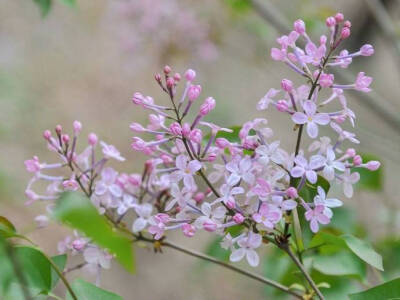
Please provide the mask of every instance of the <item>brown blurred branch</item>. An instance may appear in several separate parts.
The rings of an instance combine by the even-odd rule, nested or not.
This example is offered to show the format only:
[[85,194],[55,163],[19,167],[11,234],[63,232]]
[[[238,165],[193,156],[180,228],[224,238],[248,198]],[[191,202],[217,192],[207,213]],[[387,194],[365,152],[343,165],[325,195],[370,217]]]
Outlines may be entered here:
[[[379,118],[397,132],[400,132],[400,118],[399,118],[395,108],[392,107],[389,102],[376,92],[372,91],[369,93],[360,93],[350,90],[349,92],[353,93],[359,101],[362,101],[363,106],[374,112]],[[291,31],[291,26],[287,19],[277,11],[275,7],[268,1],[263,1],[261,5],[260,0],[249,0],[249,1],[257,14],[268,23],[274,27],[277,31],[283,34]],[[343,70],[335,70],[334,73],[336,78],[341,82],[353,82],[356,76],[350,72]]]

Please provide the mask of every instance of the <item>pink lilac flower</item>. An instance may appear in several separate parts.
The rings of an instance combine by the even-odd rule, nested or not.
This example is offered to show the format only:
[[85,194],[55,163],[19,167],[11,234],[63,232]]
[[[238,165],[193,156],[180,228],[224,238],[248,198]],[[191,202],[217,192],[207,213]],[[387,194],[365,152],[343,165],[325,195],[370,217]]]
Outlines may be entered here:
[[355,89],[364,92],[370,92],[371,90],[369,87],[373,79],[372,78],[372,77],[367,76],[366,77],[364,72],[359,72],[355,83]]
[[125,161],[125,158],[121,156],[119,151],[114,147],[116,146],[106,144],[105,142],[101,141],[100,144],[101,144],[103,153],[106,158],[111,158],[115,159],[119,161]]
[[322,125],[326,125],[330,122],[330,118],[328,114],[322,113],[316,113],[316,106],[314,102],[306,100],[303,105],[304,112],[297,112],[292,116],[292,120],[297,124],[307,124],[307,131],[308,135],[312,138],[316,138],[318,135],[318,128],[317,124]]
[[41,168],[39,160],[40,159],[36,156],[34,156],[33,159],[27,160],[24,163],[27,171],[31,173],[35,173],[39,172]]
[[263,110],[268,109],[269,104],[274,103],[274,101],[272,98],[276,96],[280,91],[276,89],[271,88],[265,95],[258,103],[257,106],[257,110]]
[[222,206],[218,206],[217,208],[213,209],[209,203],[205,202],[204,202],[201,207],[201,212],[203,215],[199,217],[195,220],[194,225],[195,226],[199,229],[204,228],[206,224],[207,225],[211,227],[215,226],[215,229],[225,216],[227,210]]
[[227,183],[232,186],[236,185],[241,179],[247,183],[251,184],[255,181],[255,177],[253,173],[252,172],[252,162],[251,157],[247,156],[241,159],[237,159],[233,160],[226,165],[226,169],[231,173],[227,180]]
[[337,161],[336,160],[336,156],[334,151],[331,147],[327,149],[326,157],[327,157],[323,171],[324,178],[330,181],[334,179],[335,177],[335,169],[340,171],[343,172],[345,171],[345,166],[343,162]]
[[344,194],[347,198],[351,198],[353,195],[353,185],[358,182],[360,178],[360,174],[357,172],[355,172],[351,173],[350,169],[346,169],[345,171],[340,178],[342,182],[343,186],[343,190]]
[[318,153],[321,154],[325,155],[325,152],[326,154],[328,148],[331,147],[331,139],[328,137],[324,136],[317,140],[313,141],[310,145],[308,149],[309,152],[313,152],[318,150]]
[[108,206],[117,207],[118,205],[118,199],[122,196],[123,192],[120,186],[116,182],[118,174],[113,168],[107,167],[101,173],[101,180],[96,182],[95,190],[94,194],[100,198],[102,203]]
[[280,141],[275,141],[271,143],[259,146],[260,147],[256,148],[256,152],[259,156],[258,160],[261,164],[266,165],[268,164],[270,160],[274,162],[274,163],[281,164],[283,160],[283,158],[281,154],[279,149]]
[[111,263],[112,255],[111,255],[105,251],[95,246],[89,246],[84,250],[83,255],[84,258],[87,263],[94,266],[98,266],[104,269],[108,269],[111,267]]
[[247,261],[249,265],[254,267],[259,265],[259,257],[257,253],[254,249],[256,249],[260,246],[262,242],[262,238],[260,234],[252,233],[254,232],[249,232],[247,236],[241,237],[237,242],[239,248],[233,250],[230,256],[230,262],[237,262],[241,260],[246,256]]
[[259,211],[253,214],[252,217],[255,222],[260,223],[266,227],[268,229],[273,229],[275,225],[282,217],[282,211],[275,206],[265,202],[261,204]]
[[145,204],[137,205],[135,208],[136,214],[137,212],[138,217],[134,222],[132,228],[133,232],[139,232],[143,230],[149,224],[153,207],[152,205],[148,203],[143,203]]
[[[274,206],[278,207],[282,210],[285,211],[289,211],[293,209],[297,206],[297,202],[291,199],[283,200],[285,199],[281,196],[276,195],[271,197],[271,202]],[[297,190],[296,193],[297,195]]]
[[305,216],[306,220],[310,222],[310,227],[311,231],[315,233],[318,232],[319,228],[319,224],[325,224],[323,225],[329,224],[330,220],[328,216],[324,214],[325,208],[325,206],[320,204],[316,204],[314,209],[308,207],[307,212],[306,210]]
[[178,204],[181,208],[186,206],[186,203],[192,198],[192,194],[187,188],[179,189],[179,187],[177,184],[173,183],[171,186],[170,195],[171,193],[172,198],[167,204],[165,208],[165,211],[169,211],[173,208],[175,204]]
[[311,156],[309,164],[304,156],[298,155],[295,159],[296,166],[292,168],[291,172],[290,172],[292,176],[296,178],[301,177],[305,175],[308,181],[313,184],[317,182],[317,174],[315,170],[322,167],[323,166],[325,162],[325,158],[321,155],[317,155]]
[[355,134],[344,130],[337,124],[332,122],[331,125],[332,128],[339,134],[339,138],[338,139],[340,142],[346,140],[346,139],[354,143],[359,144],[360,142],[359,140],[354,137],[356,136]]
[[120,215],[122,215],[126,213],[128,209],[133,208],[137,205],[137,199],[133,196],[129,194],[125,193],[124,193],[122,197],[122,199],[119,203],[117,209],[117,213]]
[[200,170],[202,166],[200,162],[197,160],[193,160],[189,162],[188,161],[188,156],[182,154],[176,157],[176,167],[178,170],[174,172],[170,175],[171,179],[172,180],[176,182],[183,180],[185,187],[189,189],[189,190],[193,190],[196,189],[196,185],[193,176],[196,172]]
[[331,208],[334,208],[342,206],[344,204],[339,199],[333,198],[326,198],[326,194],[324,189],[320,186],[317,187],[318,194],[314,197],[314,201],[315,205],[322,205],[325,207],[324,211],[324,215],[325,215],[330,218],[332,218],[333,214]]
[[217,198],[215,202],[222,202],[228,206],[228,207],[233,208],[235,207],[235,196],[244,193],[244,189],[241,187],[231,187],[233,186],[227,184],[223,184],[220,189],[220,198]]

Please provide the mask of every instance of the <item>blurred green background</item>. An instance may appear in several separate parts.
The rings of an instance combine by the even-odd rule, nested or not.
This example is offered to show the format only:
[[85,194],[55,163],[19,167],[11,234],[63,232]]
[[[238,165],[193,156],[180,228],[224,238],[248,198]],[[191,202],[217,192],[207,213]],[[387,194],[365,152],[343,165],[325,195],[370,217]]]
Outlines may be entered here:
[[[345,201],[345,208],[334,217],[337,227],[371,241],[384,257],[385,280],[400,275],[400,247],[399,234],[400,222],[399,201],[400,130],[393,121],[400,114],[400,58],[393,35],[389,39],[364,0],[340,1],[295,0],[250,2],[243,0],[200,1],[166,0],[116,0],[78,1],[73,5],[64,5],[68,0],[53,0],[48,12],[42,5],[42,12],[35,1],[0,1],[0,215],[7,215],[9,219],[51,254],[56,254],[56,245],[60,236],[69,232],[55,225],[35,232],[33,219],[44,207],[39,205],[24,207],[24,189],[29,178],[22,161],[34,155],[49,163],[56,159],[48,152],[41,136],[43,131],[60,123],[69,131],[75,118],[83,123],[85,134],[94,131],[104,140],[116,146],[128,160],[119,170],[139,173],[144,157],[130,151],[130,121],[144,122],[147,116],[130,103],[131,96],[136,90],[153,97],[160,103],[166,101],[152,77],[166,64],[183,73],[189,67],[197,71],[197,82],[203,86],[202,97],[213,96],[217,101],[217,108],[208,118],[227,127],[240,124],[255,117],[266,117],[285,147],[292,150],[295,135],[283,117],[270,111],[262,114],[256,111],[255,105],[270,87],[278,87],[282,78],[294,78],[294,74],[282,64],[272,61],[268,53],[279,33],[262,9],[281,20],[288,20],[289,25],[297,18],[304,19],[312,36],[317,37],[325,31],[324,19],[339,10],[352,22],[352,38],[344,44],[352,53],[365,43],[372,43],[376,50],[373,57],[356,59],[350,67],[352,75],[361,70],[374,77],[372,87],[380,96],[375,98],[376,106],[388,112],[386,117],[367,105],[364,99],[348,95],[348,104],[357,114],[355,131],[361,141],[356,150],[376,155],[383,164],[381,175],[371,179],[372,185],[358,189],[353,199]],[[137,249],[137,274],[130,276],[115,263],[110,271],[104,273],[102,284],[106,289],[117,292],[125,298],[162,299],[277,299],[278,295],[274,295],[260,284],[215,266],[202,263],[167,249],[163,255],[155,254],[149,249]],[[285,259],[265,250],[265,259],[258,271],[278,279],[288,275]],[[170,238],[222,258],[214,246],[217,242],[205,233],[195,240],[186,239],[177,233]],[[394,37],[399,39],[400,17],[400,2],[395,0],[383,2],[390,19],[385,19],[394,31]],[[340,278],[336,286],[345,289],[349,288],[347,278]],[[369,271],[369,283],[376,284],[382,279]],[[365,288],[365,283],[352,283],[354,292]],[[340,191],[333,189],[332,193],[340,195]]]

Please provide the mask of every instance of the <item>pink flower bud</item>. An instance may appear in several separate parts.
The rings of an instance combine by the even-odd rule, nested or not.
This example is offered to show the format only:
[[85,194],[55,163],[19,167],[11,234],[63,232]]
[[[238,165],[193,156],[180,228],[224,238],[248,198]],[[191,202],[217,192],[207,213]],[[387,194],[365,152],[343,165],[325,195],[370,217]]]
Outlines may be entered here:
[[304,34],[306,29],[304,21],[300,19],[299,19],[294,22],[294,30],[301,35]]
[[188,90],[188,95],[189,101],[193,102],[195,100],[198,98],[201,92],[201,86],[199,85],[191,85]]
[[350,21],[346,20],[343,25],[344,27],[351,28],[352,25]]
[[167,87],[171,89],[175,84],[175,82],[173,78],[171,77],[169,77],[166,82]]
[[174,82],[179,82],[181,79],[181,75],[179,73],[175,73],[173,77],[173,79],[176,81]]
[[327,18],[326,21],[326,26],[328,27],[332,27],[336,25],[336,21],[334,17],[331,16]]
[[195,79],[196,75],[196,72],[194,70],[190,69],[188,69],[185,73],[185,77],[187,81],[191,82]]
[[341,38],[344,39],[348,38],[350,36],[351,32],[349,27],[343,27],[341,33]]
[[286,101],[284,100],[279,100],[276,105],[277,110],[281,112],[286,112],[288,109],[288,105]]
[[191,131],[190,124],[188,123],[184,123],[182,127],[182,134],[184,137],[188,137]]
[[293,187],[289,187],[286,191],[287,196],[293,199],[294,199],[298,198],[298,194],[297,189]]
[[329,87],[333,85],[334,79],[334,75],[332,74],[326,74],[324,73],[320,75],[319,84],[320,82],[321,87]]
[[369,44],[366,44],[364,45],[360,48],[360,52],[362,56],[370,56],[374,54],[374,50],[373,46]]
[[139,186],[141,183],[141,175],[139,174],[130,174],[128,178],[128,182],[134,186]]
[[339,23],[343,22],[344,19],[344,15],[342,13],[338,13],[335,15],[335,19],[337,23]]
[[141,105],[143,102],[143,95],[141,93],[137,92],[135,92],[132,98],[132,102],[137,105]]
[[96,134],[92,133],[90,133],[88,137],[88,142],[91,146],[95,146],[97,144],[98,140],[98,138]]
[[356,150],[354,148],[350,148],[346,150],[346,154],[350,157],[354,157],[356,154]]
[[292,92],[293,88],[293,84],[292,81],[291,81],[287,79],[283,79],[281,82],[281,86],[283,90],[289,93]]
[[200,115],[203,116],[204,116],[210,113],[215,107],[216,103],[214,98],[210,97],[207,97],[204,102],[200,107]]
[[327,37],[325,35],[321,35],[320,38],[320,45],[325,45],[327,41]]
[[182,228],[183,234],[187,237],[193,237],[195,235],[196,229],[193,225],[186,223],[184,224],[183,224],[181,228]]
[[226,201],[226,204],[229,209],[234,209],[236,207],[236,203],[235,203],[234,199],[230,199]]
[[57,125],[55,128],[56,133],[59,135],[61,134],[62,130],[62,126],[61,125]]
[[171,72],[171,68],[167,65],[166,65],[163,70],[165,72],[163,73],[167,75]]
[[189,139],[194,142],[200,144],[202,141],[202,131],[200,129],[196,128],[192,130],[189,135]]
[[196,193],[193,199],[197,202],[195,203],[201,203],[205,198],[205,194],[203,192],[199,192],[197,193]]
[[212,152],[208,154],[207,159],[208,162],[212,162],[216,160],[217,156],[217,154]]
[[217,138],[215,142],[216,146],[221,149],[224,149],[230,145],[230,143],[227,139],[223,138]]
[[158,73],[154,75],[154,77],[157,82],[161,82],[161,74]]
[[236,213],[233,217],[233,219],[236,224],[240,224],[243,223],[243,222],[245,219],[243,215],[239,213]]
[[70,140],[70,138],[67,134],[63,134],[61,137],[63,143],[68,144]]
[[332,117],[335,122],[339,124],[341,124],[345,122],[346,118],[347,117],[343,115],[340,115]]
[[172,134],[173,134],[177,136],[182,134],[182,128],[180,124],[176,122],[175,122],[171,124],[169,128]]
[[174,161],[173,158],[168,155],[165,154],[161,154],[160,157],[163,161],[164,164],[170,164]]
[[73,122],[73,126],[75,135],[77,135],[81,132],[82,126],[81,122],[80,122],[76,120],[76,121]]
[[79,251],[83,250],[83,249],[86,245],[86,244],[85,240],[81,239],[77,239],[73,241],[71,245],[74,250]]
[[362,157],[359,155],[355,155],[353,159],[353,164],[356,166],[358,166],[362,164]]
[[368,170],[373,171],[377,170],[377,168],[378,170],[381,164],[379,161],[369,161],[366,165],[368,169]]
[[132,124],[131,122],[130,129],[134,132],[143,132],[145,129],[141,124],[134,122]]
[[24,162],[26,170],[29,172],[34,173],[38,172],[41,169],[39,160],[37,156],[34,156],[33,159],[29,160],[27,160]]
[[51,134],[50,130],[46,130],[43,132],[43,136],[45,140],[49,140],[51,138]]
[[211,221],[207,221],[203,223],[203,227],[206,231],[210,232],[214,232],[217,228],[217,224]]
[[158,221],[165,224],[166,222],[167,224],[170,220],[170,218],[168,214],[162,213],[158,213],[154,218]]

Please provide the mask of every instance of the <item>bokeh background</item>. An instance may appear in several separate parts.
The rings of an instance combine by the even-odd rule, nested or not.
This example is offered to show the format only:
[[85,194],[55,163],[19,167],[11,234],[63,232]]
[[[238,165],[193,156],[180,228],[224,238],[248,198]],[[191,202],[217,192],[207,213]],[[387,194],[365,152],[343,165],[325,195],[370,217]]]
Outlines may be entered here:
[[[131,95],[136,91],[152,96],[159,102],[166,101],[153,79],[154,73],[160,71],[165,64],[172,66],[174,71],[183,72],[189,67],[197,70],[197,80],[203,87],[202,96],[213,96],[217,101],[217,108],[208,118],[227,127],[240,124],[256,116],[266,117],[286,147],[294,147],[295,134],[280,115],[269,111],[263,114],[256,112],[255,105],[270,87],[278,87],[282,77],[293,78],[292,72],[270,58],[269,51],[285,22],[290,25],[297,18],[304,18],[313,37],[319,36],[325,30],[324,19],[339,10],[352,22],[352,38],[344,44],[351,53],[367,42],[374,45],[376,52],[373,57],[355,59],[348,72],[355,74],[361,70],[374,77],[372,100],[348,95],[349,106],[357,113],[357,134],[362,143],[356,148],[365,153],[373,153],[383,162],[383,184],[374,190],[358,190],[353,199],[346,201],[345,221],[358,226],[360,234],[388,253],[384,262],[389,269],[388,278],[399,272],[393,266],[394,250],[399,248],[400,215],[399,210],[400,120],[400,54],[399,50],[400,14],[400,1],[382,1],[387,17],[379,19],[364,0],[319,1],[315,0],[257,1],[231,0],[111,0],[79,1],[71,8],[55,0],[47,16],[43,18],[34,1],[1,0],[0,8],[0,214],[6,215],[24,232],[51,254],[56,254],[56,244],[67,231],[54,225],[44,230],[34,230],[33,218],[44,208],[39,205],[24,207],[24,189],[29,178],[22,161],[37,154],[43,161],[51,162],[55,158],[47,150],[41,135],[44,130],[61,123],[69,131],[74,120],[80,120],[84,126],[84,134],[94,131],[104,140],[116,146],[129,161],[119,168],[121,171],[140,172],[144,158],[131,151],[129,125],[131,121],[144,122],[147,115],[130,104]],[[104,288],[118,293],[127,299],[276,299],[261,284],[215,266],[203,263],[167,248],[163,254],[154,254],[150,248],[136,248],[137,275],[129,275],[115,263],[110,271],[104,273],[102,283]],[[187,240],[176,234],[171,239],[185,245],[204,251],[210,251],[210,235],[203,235],[197,240]],[[261,273],[274,273],[276,266],[265,262],[256,270]]]

